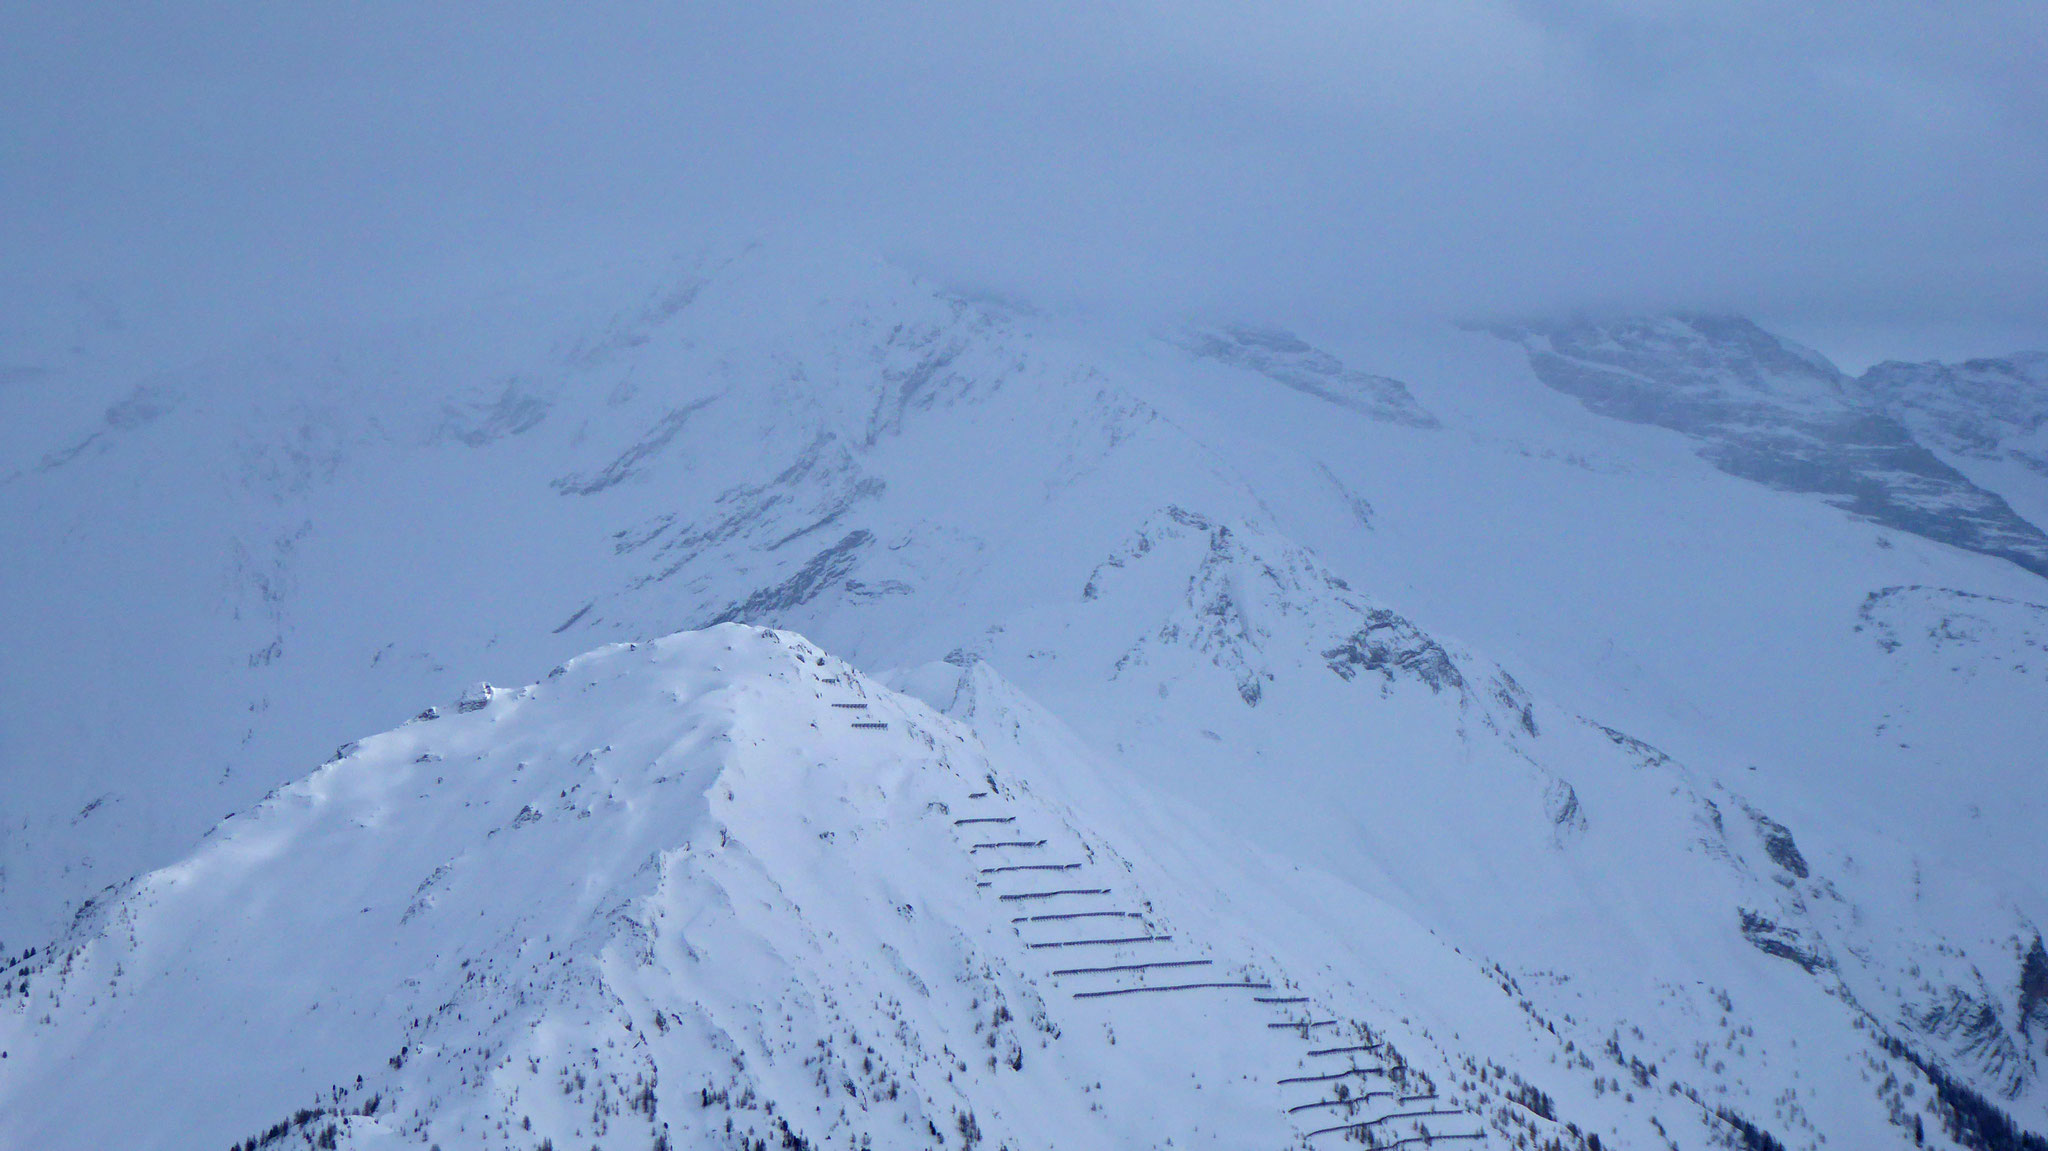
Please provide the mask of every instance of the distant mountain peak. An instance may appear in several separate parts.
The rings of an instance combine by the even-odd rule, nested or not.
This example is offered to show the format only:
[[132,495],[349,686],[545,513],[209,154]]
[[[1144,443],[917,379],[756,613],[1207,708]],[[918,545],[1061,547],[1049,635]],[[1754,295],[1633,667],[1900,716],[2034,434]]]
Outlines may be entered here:
[[1694,439],[1700,455],[1724,472],[1786,491],[1820,495],[1839,508],[1879,524],[2005,560],[2048,578],[2048,534],[2018,514],[2002,496],[1978,486],[1918,441],[1896,402],[1904,389],[1899,372],[1874,372],[1879,383],[1862,389],[1818,354],[1775,336],[1740,316],[1676,315],[1497,325],[1489,330],[1523,345],[1536,378],[1604,416],[1671,429]]

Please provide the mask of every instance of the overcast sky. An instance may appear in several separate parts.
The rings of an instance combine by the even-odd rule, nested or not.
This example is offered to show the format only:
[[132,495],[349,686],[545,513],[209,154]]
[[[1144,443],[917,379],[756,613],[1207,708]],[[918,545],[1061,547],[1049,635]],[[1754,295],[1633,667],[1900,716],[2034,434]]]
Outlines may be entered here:
[[1734,307],[1849,347],[1895,341],[1901,354],[2012,350],[1999,340],[2048,344],[2048,11],[2040,0],[1800,3],[1795,0],[1442,0],[909,4],[390,2],[293,4],[15,0],[0,7],[0,295],[17,313],[84,308],[142,328],[224,341],[253,326],[409,310],[548,269],[767,227],[840,232],[949,276],[1015,291],[1153,309],[1197,308],[1324,323],[1595,308]]

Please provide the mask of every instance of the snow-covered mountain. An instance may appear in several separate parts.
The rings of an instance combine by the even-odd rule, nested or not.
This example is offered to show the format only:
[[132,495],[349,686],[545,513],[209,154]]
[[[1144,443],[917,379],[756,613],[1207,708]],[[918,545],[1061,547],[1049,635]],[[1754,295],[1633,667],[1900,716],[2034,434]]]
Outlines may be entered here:
[[[55,361],[30,366],[77,397],[69,426],[29,435],[13,420],[0,470],[10,614],[0,751],[0,938],[9,957],[0,1094],[17,1140],[222,1145],[259,1137],[572,1148],[737,1142],[1225,1145],[1343,1138],[1403,1099],[1298,1095],[1411,1067],[1453,1114],[1417,1120],[1506,1145],[2011,1146],[2048,1126],[2048,900],[2038,831],[2048,810],[2048,607],[2024,368],[1878,367],[1859,381],[1742,320],[1699,318],[1305,337],[1250,323],[1136,332],[945,291],[880,260],[768,246],[602,276],[381,332],[328,335],[135,381]],[[1039,865],[1122,871],[1113,908],[1231,987],[1090,998],[1001,896]],[[1402,1054],[1398,1066],[1321,1071],[1277,1041],[1293,1007]],[[977,789],[1031,848],[960,838]],[[477,678],[522,683],[567,660],[563,677],[455,703]],[[81,1118],[115,1082],[160,1101]],[[262,1069],[231,1087],[179,1071],[203,1061]],[[390,727],[311,774],[334,743]]]
[[[1099,761],[985,664],[938,665],[899,678],[946,701],[947,715],[871,680],[792,635],[731,625],[570,660],[531,687],[505,692],[486,685],[400,729],[344,746],[328,765],[223,823],[189,859],[131,882],[87,905],[64,939],[9,964],[3,1134],[15,1146],[1228,1146],[1459,1140],[1618,1146],[1657,1131],[1694,1145],[1733,1144],[1771,1107],[1794,1129],[1862,1144],[1884,1140],[1917,1086],[1931,1102],[1956,1088],[1918,1065],[1848,996],[1816,997],[1795,969],[1834,975],[1824,939],[1807,933],[1798,892],[1772,893],[1758,872],[1810,878],[1790,832],[1753,809],[1727,819],[1683,774],[1624,736],[1583,726],[1574,734],[1613,764],[1594,781],[1644,800],[1618,846],[1654,851],[1674,832],[1698,837],[1662,899],[1583,923],[1599,939],[1544,939],[1545,959],[1570,966],[1520,973],[1466,953],[1381,899],[1224,835]],[[1467,664],[1396,619],[1346,655],[1387,688],[1457,695],[1452,707],[1534,737],[1536,706],[1499,678],[1476,698]],[[1732,987],[1688,977],[1729,973],[1706,911],[1735,892],[1745,935],[1767,957]],[[1565,885],[1555,906],[1521,907],[1501,890],[1485,913],[1524,933],[1531,920],[1584,910],[1567,866],[1547,880]],[[1544,793],[1554,839],[1595,837],[1568,784]],[[1529,839],[1506,802],[1479,801],[1488,832]],[[1398,781],[1363,774],[1352,783],[1400,799]],[[1876,1092],[1839,1086],[1876,1069],[1888,1079]],[[1836,1026],[1794,1026],[1824,1007]],[[1601,1016],[1627,1002],[1639,1022]]]
[[[1172,856],[1146,856],[1138,829],[1163,817],[1121,802],[1053,729],[1018,709],[991,672],[971,676],[978,727],[947,719],[783,634],[730,626],[591,654],[516,692],[480,691],[449,711],[349,747],[331,764],[221,827],[192,859],[111,893],[54,950],[27,963],[27,1007],[8,1016],[9,1145],[627,1146],[977,1146],[1287,1145],[1304,1132],[1351,1124],[1386,1137],[1477,1134],[1483,1095],[1457,1086],[1444,1049],[1394,998],[1403,982],[1486,988],[1482,970],[1386,907],[1353,903],[1336,929],[1316,924],[1315,886],[1175,830]],[[1359,986],[1365,943],[1376,936],[1447,974],[1389,975]],[[1240,913],[1208,896],[1214,882],[1255,907]],[[976,729],[1008,721],[1012,737],[986,745]],[[1491,1015],[1511,1025],[1512,1009],[1494,992]]]
[[[1703,455],[1728,473],[1792,492],[1813,493],[1876,523],[2009,560],[2048,577],[2048,534],[2016,513],[2004,497],[1975,485],[1914,436],[1932,430],[1939,446],[1994,458],[2002,439],[2022,439],[2048,418],[2040,383],[2026,374],[2037,358],[1976,362],[1959,370],[1936,365],[1880,364],[1859,386],[1818,354],[1771,335],[1741,317],[1705,315],[1497,329],[1524,343],[1538,378],[1605,415],[1680,431],[1698,441]],[[2032,459],[2016,446],[2013,459]]]
[[2038,471],[2048,467],[2048,452],[2038,443],[2040,430],[2048,423],[2048,353],[2035,352],[1998,359],[1971,360],[1958,365],[1885,362],[1872,367],[1861,379],[1882,404],[1909,424],[1926,442],[1956,453],[1986,459],[2013,458]]
[[1980,482],[2003,493],[2033,523],[2048,521],[2048,444],[2042,429],[2048,426],[2048,354],[2036,352],[1955,364],[1909,364],[1892,361],[1873,366],[1858,380],[1872,398],[1908,427],[1920,441],[1954,461],[1959,470],[1982,477]]

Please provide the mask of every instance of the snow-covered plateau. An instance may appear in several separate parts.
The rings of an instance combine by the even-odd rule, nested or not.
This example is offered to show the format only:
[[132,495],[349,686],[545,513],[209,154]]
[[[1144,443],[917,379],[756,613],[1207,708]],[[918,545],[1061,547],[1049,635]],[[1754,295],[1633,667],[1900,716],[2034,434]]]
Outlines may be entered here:
[[390,328],[281,337],[249,353],[139,374],[109,337],[23,342],[0,367],[0,863],[0,1147],[833,1148],[1328,1147],[2041,1148],[2048,1129],[2048,583],[2048,378],[2038,354],[1847,372],[1743,318],[1689,315],[1305,334],[1236,319],[1147,330],[952,290],[865,255],[767,243],[561,282]]

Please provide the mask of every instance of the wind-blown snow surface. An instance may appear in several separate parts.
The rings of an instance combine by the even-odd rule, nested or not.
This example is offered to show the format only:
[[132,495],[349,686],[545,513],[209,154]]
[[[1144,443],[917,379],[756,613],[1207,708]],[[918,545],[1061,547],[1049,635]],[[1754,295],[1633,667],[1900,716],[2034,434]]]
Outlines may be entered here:
[[[1368,993],[1410,985],[1371,1026],[1423,1019],[1461,1083],[1494,1058],[1552,1095],[1557,1115],[1629,1145],[1701,1145],[1736,1129],[1701,1116],[1720,1107],[1795,1147],[1946,1140],[1986,1100],[2036,1131],[2048,1126],[2048,959],[2039,961],[2048,684],[2038,650],[2048,586],[2016,565],[1778,485],[1752,483],[1699,457],[1710,431],[1617,421],[1545,387],[1517,347],[1475,332],[1307,340],[1237,324],[1150,340],[947,293],[877,261],[769,248],[659,270],[137,381],[68,377],[76,418],[8,421],[0,490],[15,547],[0,556],[9,601],[4,688],[0,912],[8,955],[54,937],[100,887],[183,858],[209,825],[302,773],[339,739],[392,726],[481,676],[513,683],[590,646],[731,620],[795,627],[865,666],[917,668],[896,681],[973,722],[997,758],[993,668],[1077,734],[1064,762],[1106,760],[1144,800],[1087,800],[1092,768],[1058,781],[1082,824],[1121,845],[1121,810],[1161,811],[1117,849],[1203,874],[1188,905],[1223,904],[1295,979],[1328,963]],[[2047,489],[2026,466],[1971,457],[1926,432],[1944,483],[2029,524]],[[1206,858],[1191,842],[1220,842],[1322,875],[1308,920],[1261,921],[1259,908],[1304,906]],[[1426,927],[1500,981],[1427,983],[1443,965],[1345,917],[1354,905]],[[1741,371],[1707,387],[1690,336],[1664,382],[1741,394]],[[1837,416],[1849,383],[1803,358]],[[1285,941],[1311,926],[1335,938],[1296,959]],[[1513,1026],[1459,1014],[1505,1003]],[[1893,424],[1920,436],[1908,401]]]
[[[10,1009],[0,1016],[0,1139],[34,1147],[286,1145],[524,1147],[737,1146],[1286,1146],[1366,1132],[1377,1146],[1429,1133],[1505,1143],[1733,1139],[1734,1116],[1776,1107],[1794,1126],[1861,1147],[1885,1140],[1900,1083],[1842,1091],[1861,1074],[1916,1077],[1855,1026],[1806,1027],[1814,1015],[1857,1018],[1853,1006],[1815,996],[1791,966],[1754,961],[1699,913],[1738,895],[1778,918],[1798,914],[1799,892],[1758,883],[1757,843],[1778,868],[1805,871],[1787,832],[1752,811],[1726,824],[1680,774],[1596,730],[1583,749],[1614,762],[1592,785],[1634,791],[1639,822],[1598,855],[1691,834],[1699,845],[1654,904],[1624,882],[1603,893],[1633,937],[1620,955],[1552,943],[1549,1000],[1585,1012],[1629,1001],[1639,1020],[1572,1043],[1574,1014],[1548,1020],[1512,975],[1446,945],[1400,911],[1317,872],[1277,865],[1132,787],[986,668],[936,667],[904,677],[947,700],[960,721],[887,690],[794,636],[730,625],[590,654],[513,693],[483,689],[392,732],[343,747],[332,763],[222,824],[193,856],[97,900],[55,947],[9,969]],[[1517,779],[1486,760],[1470,765],[1475,833],[1517,836]],[[1564,865],[1551,864],[1558,900],[1521,916],[1596,914]],[[1503,683],[1490,703],[1460,702],[1476,721],[1535,707]],[[1829,960],[1789,921],[1769,937],[1809,966]],[[1586,836],[1585,819],[1552,796],[1554,835]],[[1366,774],[1354,784],[1400,802],[1399,782]],[[1732,988],[1700,978],[1735,970]]]
[[[1061,782],[1093,774],[1042,724],[990,749],[970,729],[872,683],[793,636],[731,626],[583,656],[520,692],[478,694],[459,709],[347,747],[336,761],[221,826],[196,855],[107,896],[27,978],[34,987],[0,1019],[0,1141],[20,1147],[171,1147],[286,1144],[609,1147],[778,1145],[1083,1147],[1288,1145],[1299,1132],[1352,1123],[1386,1136],[1477,1134],[1481,1095],[1454,1089],[1442,1050],[1397,999],[1404,987],[1486,987],[1479,970],[1397,913],[1362,899],[1331,907],[1339,931],[1314,928],[1328,884],[1215,854],[1152,857],[1126,829],[1158,817],[1122,804],[1077,810]],[[1020,719],[989,682],[985,718]],[[1480,1014],[1514,1023],[1497,991]]]

